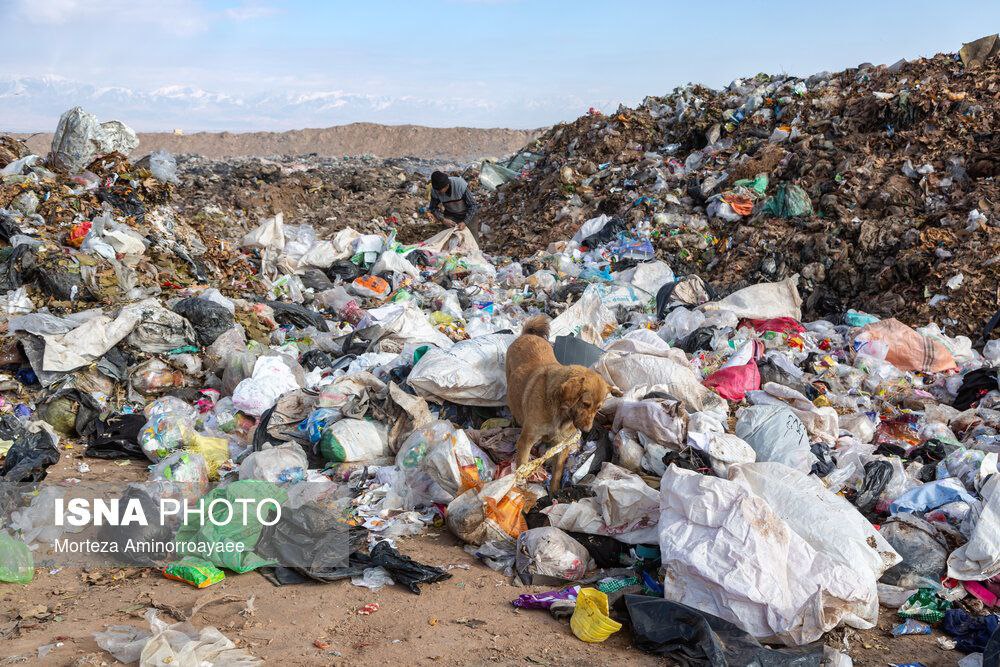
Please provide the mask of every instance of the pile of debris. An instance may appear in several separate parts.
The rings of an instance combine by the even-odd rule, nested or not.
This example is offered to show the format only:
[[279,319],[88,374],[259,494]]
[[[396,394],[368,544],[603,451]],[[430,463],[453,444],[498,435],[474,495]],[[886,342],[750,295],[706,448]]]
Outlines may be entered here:
[[721,91],[692,84],[607,116],[594,113],[553,128],[526,148],[536,156],[533,169],[510,176],[483,210],[482,217],[495,231],[489,247],[496,252],[521,258],[571,235],[586,220],[603,213],[630,227],[645,225],[646,237],[677,273],[699,272],[716,286],[730,290],[760,281],[775,281],[799,273],[808,316],[831,317],[850,305],[915,324],[935,318],[957,333],[976,335],[996,309],[1000,287],[1000,236],[997,205],[1000,146],[995,139],[1000,81],[1000,58],[974,59],[967,54],[988,49],[977,41],[960,55],[943,55],[885,66],[865,64],[834,74],[824,72],[807,78],[762,75],[737,80]]
[[178,174],[180,182],[175,199],[181,212],[223,234],[248,231],[259,218],[281,213],[301,223],[314,226],[319,233],[328,236],[348,226],[366,233],[378,233],[390,227],[397,227],[397,236],[406,243],[422,240],[441,228],[428,228],[426,219],[417,212],[427,204],[429,175],[435,169],[458,170],[460,165],[408,158],[382,160],[371,156],[328,158],[312,156],[210,160],[197,156],[178,156]]
[[[46,521],[56,500],[73,494],[73,485],[45,485],[46,470],[74,445],[96,458],[134,460],[148,466],[148,480],[127,485],[120,499],[155,509],[153,526],[105,530],[109,542],[154,534],[175,547],[128,561],[199,588],[255,570],[276,586],[342,580],[374,588],[393,582],[414,592],[449,577],[445,570],[407,558],[405,538],[443,524],[485,565],[535,587],[512,604],[570,616],[569,633],[596,644],[629,624],[638,648],[665,656],[730,664],[851,664],[821,643],[837,627],[872,629],[886,606],[901,618],[898,634],[933,632],[965,654],[1000,641],[1000,473],[1000,339],[989,329],[981,342],[925,322],[920,328],[815,297],[826,275],[804,263],[801,276],[761,282],[725,273],[750,246],[726,243],[712,229],[747,235],[780,224],[820,239],[828,219],[809,216],[815,206],[865,211],[857,181],[823,205],[808,191],[827,182],[797,159],[813,146],[797,138],[822,117],[822,86],[799,82],[751,95],[762,80],[722,95],[694,88],[609,118],[593,116],[557,130],[507,163],[482,167],[480,183],[498,188],[493,210],[559,206],[561,236],[515,260],[484,253],[469,230],[453,227],[410,243],[390,221],[321,221],[290,205],[311,188],[310,172],[252,161],[214,182],[207,171],[181,187],[192,202],[178,201],[176,160],[161,152],[134,166],[114,151],[130,151],[128,129],[71,109],[64,117],[47,161],[6,142],[0,172],[4,336],[0,443],[7,443],[0,479],[31,486],[5,503],[0,534],[0,581],[25,583],[61,528]],[[507,407],[505,353],[528,317],[550,314],[550,338],[559,362],[587,366],[617,391],[601,405],[591,431],[552,445],[521,467],[513,461],[520,430]],[[198,652],[253,663],[214,628],[177,630],[149,613],[150,630],[114,625],[96,639],[116,657],[146,663]],[[420,180],[365,167],[357,173],[375,188],[402,187],[399,216],[412,219]],[[256,518],[215,511],[165,516],[163,501],[256,505]],[[950,189],[934,183],[944,211],[993,182],[953,177]],[[869,67],[869,73],[822,77],[831,86],[885,86],[904,77]],[[279,208],[245,196],[271,177],[275,193],[292,190]],[[513,226],[494,229],[507,254],[528,246]],[[540,461],[565,452],[569,458],[555,487]],[[982,288],[968,279],[952,287],[949,310]],[[953,230],[923,204],[922,231]],[[980,218],[966,238],[984,244],[996,231]],[[745,110],[716,128],[710,108]],[[941,58],[924,65],[928,72],[962,70]],[[785,257],[768,275],[778,276],[803,262]],[[712,284],[754,283],[721,296]],[[611,146],[627,163],[596,162]],[[247,224],[223,230],[237,208]],[[832,309],[830,320],[805,317],[816,309]],[[938,269],[963,260],[935,254]],[[679,147],[660,146],[668,135],[685,139]],[[929,188],[934,174],[914,163]]]

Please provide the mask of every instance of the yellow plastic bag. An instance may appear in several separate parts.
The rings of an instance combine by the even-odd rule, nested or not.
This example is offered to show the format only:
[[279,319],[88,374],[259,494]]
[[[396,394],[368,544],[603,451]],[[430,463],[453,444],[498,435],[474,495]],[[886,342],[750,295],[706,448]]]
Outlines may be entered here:
[[224,438],[214,437],[192,432],[185,444],[185,449],[191,452],[199,454],[204,458],[208,468],[209,478],[213,480],[218,479],[218,468],[229,459],[229,452],[228,441]]

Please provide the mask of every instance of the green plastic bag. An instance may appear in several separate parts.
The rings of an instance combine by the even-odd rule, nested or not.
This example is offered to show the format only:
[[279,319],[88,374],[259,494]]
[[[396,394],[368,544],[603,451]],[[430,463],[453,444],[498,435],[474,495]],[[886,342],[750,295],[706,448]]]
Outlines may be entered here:
[[6,533],[0,532],[0,582],[26,584],[32,581],[34,573],[33,557],[27,545],[23,542],[10,536]]
[[[202,498],[206,516],[201,522],[197,514],[187,514],[191,519],[178,530],[175,538],[179,555],[198,557],[218,567],[242,573],[261,567],[277,565],[276,561],[265,559],[253,552],[260,538],[263,527],[257,520],[257,504],[266,499],[272,499],[282,505],[287,501],[287,492],[275,485],[261,480],[242,480],[214,489]],[[208,517],[210,504],[217,499],[225,499],[234,509],[232,520],[226,525],[215,525]],[[220,524],[230,512],[226,503],[218,503],[213,507],[211,515]],[[200,546],[208,544],[243,544],[243,551],[218,547],[211,553]],[[245,522],[242,511],[241,499],[250,499]],[[183,543],[194,543],[195,549],[183,548]]]
[[769,179],[767,174],[762,173],[751,179],[742,179],[735,181],[734,186],[737,187],[744,187],[754,191],[759,196],[763,196],[765,193],[769,183]]
[[764,207],[764,212],[776,217],[786,218],[805,217],[813,215],[813,210],[808,194],[800,186],[781,183],[775,193],[766,203]]
[[951,608],[951,602],[937,596],[933,589],[920,589],[909,598],[898,610],[898,615],[903,618],[914,619],[930,623],[936,623],[942,621],[946,611]]

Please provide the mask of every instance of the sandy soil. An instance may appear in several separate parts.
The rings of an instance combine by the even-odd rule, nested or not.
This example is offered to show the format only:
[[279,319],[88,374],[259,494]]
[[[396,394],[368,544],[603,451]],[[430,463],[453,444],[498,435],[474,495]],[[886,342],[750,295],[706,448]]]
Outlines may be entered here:
[[[392,126],[369,123],[356,123],[328,128],[295,130],[286,132],[216,133],[203,132],[180,136],[169,133],[139,133],[140,145],[133,155],[136,159],[160,148],[175,153],[191,153],[213,158],[236,156],[299,155],[312,153],[332,157],[347,155],[372,154],[384,158],[408,156],[464,162],[486,157],[501,157],[517,151],[539,134],[539,130],[519,130],[500,128],[435,128],[411,125]],[[51,146],[52,134],[45,133],[32,136],[27,143],[32,152],[45,155]]]
[[[476,665],[547,665],[614,664],[622,666],[672,664],[635,648],[627,628],[600,645],[588,645],[574,638],[566,621],[556,620],[544,611],[521,611],[509,604],[520,592],[539,592],[549,587],[515,587],[503,575],[489,569],[464,552],[457,540],[444,531],[398,540],[400,550],[414,559],[450,569],[452,579],[423,587],[420,596],[394,585],[374,592],[345,582],[275,587],[258,574],[231,575],[216,585],[201,591],[165,578],[153,570],[64,568],[56,573],[37,563],[35,581],[25,586],[0,586],[0,665],[107,665],[120,664],[97,646],[92,634],[116,623],[145,627],[144,614],[149,605],[186,615],[205,600],[228,600],[203,606],[191,619],[197,628],[212,624],[238,644],[270,664],[305,665],[357,664]],[[877,628],[864,632],[837,630],[828,637],[827,644],[843,649],[845,637],[856,666],[922,661],[928,667],[954,665],[963,655],[938,648],[934,636],[892,638],[888,631],[896,620],[893,611],[884,609]],[[92,470],[82,474],[75,470],[83,452],[76,446],[49,470],[48,484],[71,477],[126,481],[146,479],[145,466],[136,461],[123,465],[86,458]],[[381,608],[371,615],[358,615],[358,608],[375,601]],[[62,641],[44,658],[37,657],[37,647]],[[243,614],[251,597],[254,612]],[[160,611],[162,617],[172,622],[169,611]]]

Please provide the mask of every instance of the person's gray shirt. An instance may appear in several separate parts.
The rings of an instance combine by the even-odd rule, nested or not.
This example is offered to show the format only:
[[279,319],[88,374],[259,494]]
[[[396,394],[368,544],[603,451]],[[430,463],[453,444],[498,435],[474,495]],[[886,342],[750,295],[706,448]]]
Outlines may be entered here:
[[445,213],[459,219],[467,224],[472,221],[479,207],[469,189],[468,184],[462,177],[449,177],[450,183],[450,192],[444,196],[432,188],[429,210],[436,217],[441,218],[437,208],[442,207]]

